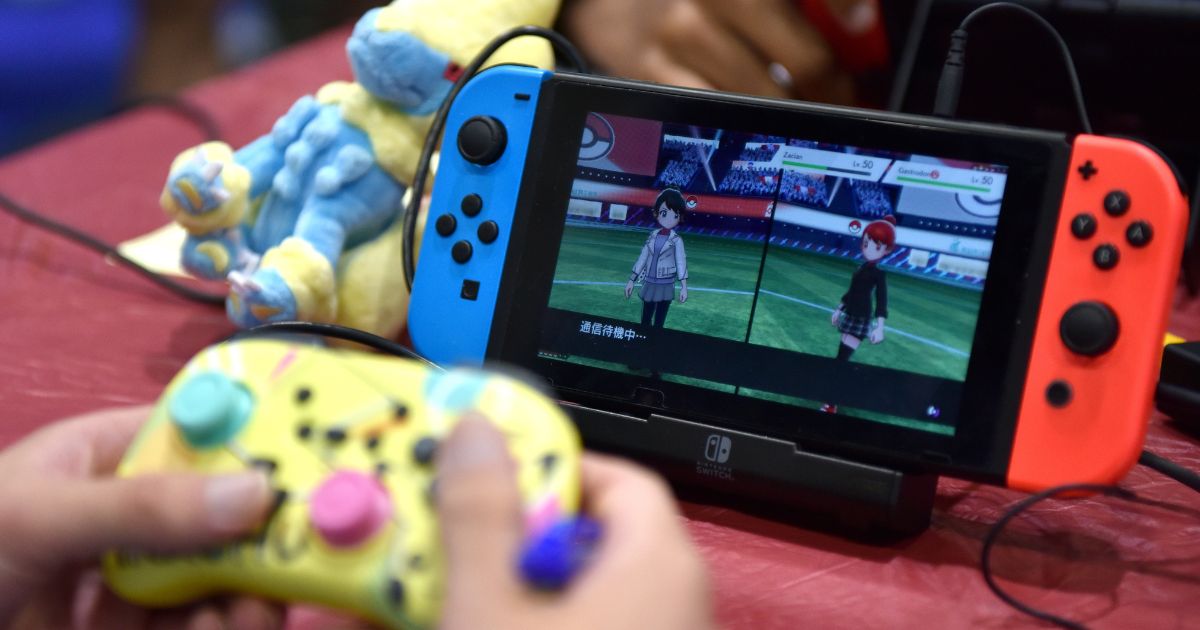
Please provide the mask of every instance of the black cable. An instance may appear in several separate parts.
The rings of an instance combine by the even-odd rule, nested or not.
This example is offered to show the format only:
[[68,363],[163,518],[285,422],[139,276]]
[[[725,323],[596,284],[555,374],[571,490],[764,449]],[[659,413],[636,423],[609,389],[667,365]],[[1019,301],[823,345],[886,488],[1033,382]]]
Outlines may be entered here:
[[500,34],[475,56],[456,81],[435,114],[425,140],[409,194],[409,201],[405,209],[403,221],[403,269],[406,286],[411,293],[415,269],[415,258],[414,253],[415,231],[419,209],[428,176],[431,159],[443,132],[449,109],[463,87],[501,46],[514,39],[525,36],[535,36],[548,40],[556,51],[565,58],[575,70],[581,73],[590,73],[588,65],[579,52],[564,36],[550,29],[534,26],[520,26]]
[[117,248],[83,231],[40,214],[18,203],[0,192],[0,208],[19,219],[114,259],[156,284],[186,299],[202,303],[223,306],[226,298],[224,294],[219,295],[206,292],[186,285],[149,269],[122,254]]
[[1032,19],[1051,35],[1057,45],[1062,56],[1067,71],[1082,129],[1088,134],[1093,133],[1091,123],[1087,114],[1082,90],[1073,59],[1067,44],[1050,22],[1036,12],[1024,6],[1007,2],[993,2],[977,8],[965,17],[951,37],[951,45],[939,82],[935,103],[934,116],[954,117],[956,113],[963,75],[965,71],[965,50],[969,25],[985,13],[1000,10],[1013,11]]
[[907,96],[920,47],[929,19],[934,0],[920,0],[915,8],[903,48],[898,62],[888,103],[888,110],[896,112],[902,111]]
[[230,335],[229,340],[250,336],[258,336],[280,334],[305,334],[345,340],[364,345],[388,354],[416,360],[433,369],[442,370],[440,366],[401,344],[365,331],[335,324],[293,321],[262,324]]
[[119,105],[109,112],[108,116],[114,116],[140,107],[149,106],[159,107],[173,111],[187,119],[203,132],[206,141],[216,141],[221,139],[222,135],[215,119],[206,110],[183,98],[169,94],[151,94],[134,98]]
[[1138,463],[1162,474],[1200,493],[1200,475],[1186,468],[1179,464],[1147,450],[1143,450],[1139,458]]
[[998,538],[1008,523],[1034,505],[1045,500],[1067,492],[1100,493],[1131,500],[1138,498],[1135,494],[1115,486],[1095,484],[1068,484],[1050,488],[1025,498],[1007,510],[988,531],[984,539],[980,560],[981,572],[988,587],[997,597],[1019,611],[1040,620],[1073,630],[1084,630],[1086,626],[1033,607],[1018,600],[1000,587],[996,582],[991,571],[991,551]]

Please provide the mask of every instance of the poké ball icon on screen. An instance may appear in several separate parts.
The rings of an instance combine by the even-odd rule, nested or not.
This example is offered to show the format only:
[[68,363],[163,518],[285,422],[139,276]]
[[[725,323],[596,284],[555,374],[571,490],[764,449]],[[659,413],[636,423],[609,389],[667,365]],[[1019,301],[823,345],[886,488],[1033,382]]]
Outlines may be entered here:
[[693,210],[697,207],[698,203],[698,198],[693,195],[689,195],[685,201],[687,210]]
[[862,229],[862,224],[860,220],[855,219],[849,222],[849,231],[852,235],[857,236],[861,233]]

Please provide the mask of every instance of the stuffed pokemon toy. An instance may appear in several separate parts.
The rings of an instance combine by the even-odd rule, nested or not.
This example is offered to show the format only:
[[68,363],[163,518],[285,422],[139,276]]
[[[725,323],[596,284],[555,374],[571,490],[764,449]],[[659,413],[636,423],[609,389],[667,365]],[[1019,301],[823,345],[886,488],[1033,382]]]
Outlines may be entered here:
[[[358,22],[346,47],[356,82],[333,82],[298,100],[269,133],[236,151],[223,142],[209,142],[185,151],[173,163],[160,201],[165,212],[188,232],[182,252],[183,267],[195,276],[228,280],[227,314],[237,326],[248,327],[268,322],[294,320],[338,323],[394,338],[406,321],[408,298],[402,271],[402,199],[412,180],[422,145],[434,114],[465,65],[499,33],[522,24],[551,25],[558,8],[558,0],[400,0],[368,12]],[[503,46],[489,63],[520,63],[549,68],[554,58],[546,41],[521,37]]]

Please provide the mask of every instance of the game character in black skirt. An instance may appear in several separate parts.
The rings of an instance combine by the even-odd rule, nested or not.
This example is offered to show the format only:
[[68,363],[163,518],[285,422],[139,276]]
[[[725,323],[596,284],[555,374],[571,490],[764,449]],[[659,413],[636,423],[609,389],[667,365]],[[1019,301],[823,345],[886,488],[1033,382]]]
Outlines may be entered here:
[[[888,313],[886,275],[878,265],[879,261],[894,250],[896,237],[894,216],[889,215],[869,224],[864,231],[861,243],[861,249],[864,261],[852,276],[850,286],[832,315],[831,323],[842,334],[837,354],[837,361],[847,361],[865,338],[873,344],[881,343],[884,339],[884,323]],[[836,414],[836,405],[826,403],[820,410]],[[875,306],[872,313],[872,291],[875,296]]]
[[688,276],[686,254],[682,238],[673,230],[685,219],[686,202],[681,192],[673,188],[667,188],[658,195],[653,208],[655,219],[659,226],[649,235],[633,268],[630,278],[625,287],[625,298],[631,297],[636,281],[640,281],[642,286],[638,294],[643,303],[642,325],[663,328],[669,305],[675,297],[675,281],[679,280],[681,287],[678,299],[681,304],[688,299],[687,282]]

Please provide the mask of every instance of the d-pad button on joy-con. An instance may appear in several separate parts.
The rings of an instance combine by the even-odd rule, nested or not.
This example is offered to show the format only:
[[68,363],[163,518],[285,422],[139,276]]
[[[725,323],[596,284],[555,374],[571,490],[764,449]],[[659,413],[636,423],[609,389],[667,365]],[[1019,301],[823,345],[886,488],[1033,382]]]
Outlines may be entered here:
[[482,211],[483,205],[483,201],[480,195],[472,193],[467,195],[462,198],[460,206],[463,213],[469,217],[475,217]]
[[1093,253],[1093,263],[1100,269],[1105,271],[1110,270],[1116,266],[1119,260],[1119,251],[1114,245],[1108,244],[1103,244],[1096,247]]
[[205,372],[191,377],[176,390],[168,402],[168,414],[188,444],[197,449],[206,449],[219,446],[235,436],[245,424],[253,412],[254,402],[250,394],[246,389],[226,375],[216,372]]
[[457,225],[457,221],[453,215],[446,213],[448,214],[443,214],[437,218],[435,225],[437,233],[444,237],[450,236],[456,229]]
[[1129,196],[1125,191],[1119,190],[1113,190],[1106,194],[1103,203],[1105,211],[1110,215],[1115,217],[1124,215],[1129,209],[1131,204],[1131,200]]
[[494,221],[485,221],[477,228],[477,235],[480,241],[485,244],[489,244],[495,241],[499,234],[499,225]]
[[1126,238],[1130,245],[1136,248],[1143,247],[1149,243],[1153,236],[1153,231],[1151,225],[1145,221],[1135,221],[1129,225],[1126,231]]
[[453,245],[451,251],[452,258],[458,263],[463,264],[469,261],[473,253],[473,248],[470,242],[465,240],[460,240]]
[[1085,239],[1089,238],[1096,232],[1097,226],[1096,218],[1092,214],[1084,212],[1078,214],[1072,219],[1071,226],[1072,235],[1080,239]]
[[1119,324],[1116,314],[1107,305],[1093,301],[1084,301],[1076,304],[1067,310],[1060,320],[1060,335],[1063,342],[1069,350],[1077,354],[1088,356],[1097,356],[1108,351],[1116,342],[1119,332]]
[[498,120],[491,116],[475,116],[465,122],[458,132],[457,143],[460,154],[468,161],[482,166],[489,165],[497,161],[504,152],[507,142],[507,134],[504,125]]
[[309,514],[310,522],[323,540],[335,547],[351,547],[366,541],[390,521],[392,513],[392,503],[386,488],[372,476],[356,471],[343,470],[335,473],[319,486],[310,499]]

